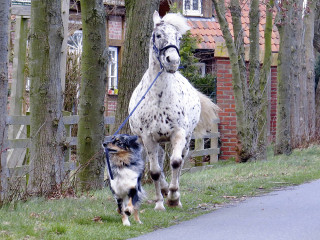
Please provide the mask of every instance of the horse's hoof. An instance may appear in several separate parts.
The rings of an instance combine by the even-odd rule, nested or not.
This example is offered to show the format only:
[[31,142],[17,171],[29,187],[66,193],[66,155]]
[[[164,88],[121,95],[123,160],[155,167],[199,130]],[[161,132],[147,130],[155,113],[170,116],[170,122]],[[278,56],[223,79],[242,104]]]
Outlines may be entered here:
[[168,196],[168,192],[169,192],[168,188],[162,188],[161,191],[161,193],[163,197],[167,197]]
[[177,207],[182,208],[182,205],[179,198],[178,199],[172,200],[168,199],[167,202],[168,206],[171,207]]
[[163,201],[159,202],[156,202],[156,205],[154,209],[157,210],[164,211],[165,209],[163,202]]

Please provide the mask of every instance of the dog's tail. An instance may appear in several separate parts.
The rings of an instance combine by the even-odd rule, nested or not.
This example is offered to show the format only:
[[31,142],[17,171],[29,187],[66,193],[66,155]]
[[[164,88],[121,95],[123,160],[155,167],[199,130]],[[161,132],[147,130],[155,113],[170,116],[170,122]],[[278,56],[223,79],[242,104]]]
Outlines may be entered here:
[[200,138],[207,134],[207,133],[211,131],[212,127],[217,123],[215,120],[218,120],[218,112],[222,110],[218,106],[212,102],[210,98],[198,91],[197,90],[201,105],[201,110],[200,119],[194,131],[194,134],[196,138]]

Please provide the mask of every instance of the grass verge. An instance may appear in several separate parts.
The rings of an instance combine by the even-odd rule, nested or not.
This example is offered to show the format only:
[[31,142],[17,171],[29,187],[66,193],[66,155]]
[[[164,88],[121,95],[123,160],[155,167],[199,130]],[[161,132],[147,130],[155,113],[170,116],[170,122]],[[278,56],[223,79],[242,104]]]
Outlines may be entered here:
[[[200,172],[191,174],[187,173],[182,176],[181,181],[182,209],[169,209],[160,213],[153,210],[154,203],[149,200],[142,205],[140,216],[144,224],[138,224],[131,219],[132,227],[122,227],[120,216],[116,213],[116,205],[109,190],[107,189],[82,195],[78,198],[54,200],[47,201],[41,198],[35,198],[25,202],[17,202],[0,208],[0,239],[120,239],[125,239],[143,234],[157,229],[166,227],[213,210],[225,204],[261,194],[290,185],[294,185],[320,178],[320,146],[315,146],[302,150],[295,150],[291,156],[269,156],[270,161],[239,164],[230,161],[217,163],[210,169]],[[153,200],[154,190],[152,185],[145,185],[149,198]]]

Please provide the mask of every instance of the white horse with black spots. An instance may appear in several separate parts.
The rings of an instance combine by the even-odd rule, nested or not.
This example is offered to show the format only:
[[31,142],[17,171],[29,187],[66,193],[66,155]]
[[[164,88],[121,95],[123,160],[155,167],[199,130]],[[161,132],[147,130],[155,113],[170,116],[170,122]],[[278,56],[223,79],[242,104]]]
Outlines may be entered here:
[[[149,66],[142,79],[134,91],[131,97],[129,107],[129,112],[131,112],[139,101],[159,72],[163,71],[151,89],[146,95],[144,99],[131,117],[129,121],[132,132],[141,138],[150,162],[150,173],[155,185],[156,193],[156,204],[155,209],[160,210],[165,210],[163,196],[167,196],[167,202],[169,206],[182,206],[180,199],[179,186],[179,179],[182,166],[189,150],[189,143],[194,129],[198,136],[205,134],[208,129],[212,124],[213,120],[217,118],[217,111],[220,109],[208,98],[199,92],[177,71],[180,64],[179,46],[182,35],[190,29],[185,18],[180,14],[169,13],[161,19],[157,11],[153,16],[154,28],[150,42],[149,61]],[[162,170],[164,158],[163,150],[158,143],[170,140],[172,147],[172,152],[170,161],[172,176],[169,188]]]

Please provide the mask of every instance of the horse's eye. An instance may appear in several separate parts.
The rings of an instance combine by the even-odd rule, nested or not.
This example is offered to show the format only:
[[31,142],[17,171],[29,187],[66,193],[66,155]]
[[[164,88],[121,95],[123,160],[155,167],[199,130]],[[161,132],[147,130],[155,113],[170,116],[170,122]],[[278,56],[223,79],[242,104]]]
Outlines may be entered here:
[[161,35],[159,34],[155,37],[160,38],[161,38]]

